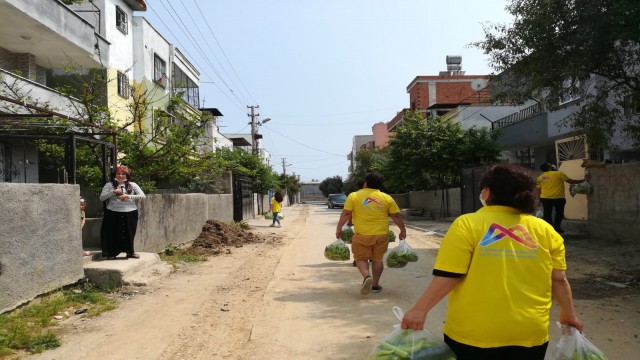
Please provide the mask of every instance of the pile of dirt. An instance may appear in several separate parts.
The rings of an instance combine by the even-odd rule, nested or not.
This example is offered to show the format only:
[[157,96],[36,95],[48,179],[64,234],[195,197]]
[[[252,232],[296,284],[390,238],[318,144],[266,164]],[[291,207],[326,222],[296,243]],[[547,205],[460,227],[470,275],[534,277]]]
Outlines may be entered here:
[[203,227],[202,231],[192,244],[192,248],[200,253],[211,255],[215,255],[221,253],[225,248],[232,247],[238,247],[248,243],[258,243],[266,241],[261,237],[232,224],[228,224],[215,220],[208,220]]

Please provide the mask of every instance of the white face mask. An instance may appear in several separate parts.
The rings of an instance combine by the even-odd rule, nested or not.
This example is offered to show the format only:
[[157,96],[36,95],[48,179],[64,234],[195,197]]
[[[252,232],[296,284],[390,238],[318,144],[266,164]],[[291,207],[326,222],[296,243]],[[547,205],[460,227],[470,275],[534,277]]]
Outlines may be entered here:
[[487,206],[486,201],[486,199],[483,199],[482,194],[484,192],[484,188],[479,195],[479,200],[484,208],[485,207]]
[[482,193],[481,195],[480,193],[479,200],[481,203],[483,207],[487,206],[485,201],[482,197]]

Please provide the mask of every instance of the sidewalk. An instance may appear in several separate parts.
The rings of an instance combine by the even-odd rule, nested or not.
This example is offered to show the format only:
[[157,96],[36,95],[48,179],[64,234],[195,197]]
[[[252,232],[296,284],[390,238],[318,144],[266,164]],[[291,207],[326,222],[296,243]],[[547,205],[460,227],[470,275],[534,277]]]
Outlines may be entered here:
[[412,229],[422,231],[430,235],[434,235],[442,237],[448,231],[449,227],[455,218],[448,218],[434,219],[427,217],[418,217],[410,216],[404,219],[406,227]]

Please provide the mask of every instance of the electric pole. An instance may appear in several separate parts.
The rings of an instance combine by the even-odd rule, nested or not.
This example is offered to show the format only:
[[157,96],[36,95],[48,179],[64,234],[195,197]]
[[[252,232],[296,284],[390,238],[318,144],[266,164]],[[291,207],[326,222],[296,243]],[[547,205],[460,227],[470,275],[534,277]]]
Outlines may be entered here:
[[254,105],[256,106],[247,106],[247,108],[251,109],[251,113],[247,115],[252,118],[250,123],[251,127],[251,136],[252,154],[257,155],[258,155],[258,150],[256,137],[257,133],[257,124],[256,117],[260,115],[254,111],[256,110],[254,109],[259,109],[259,105]]

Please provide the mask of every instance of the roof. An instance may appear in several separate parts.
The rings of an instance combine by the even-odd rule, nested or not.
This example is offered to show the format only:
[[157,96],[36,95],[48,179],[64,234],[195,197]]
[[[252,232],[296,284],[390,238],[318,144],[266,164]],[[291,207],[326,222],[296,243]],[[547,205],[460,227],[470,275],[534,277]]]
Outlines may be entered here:
[[126,4],[134,10],[137,11],[145,11],[148,9],[144,0],[124,0]]
[[231,140],[234,147],[245,146],[251,146],[252,144],[244,138],[242,137],[235,137],[233,138],[228,138]]
[[216,108],[200,108],[199,110],[203,112],[208,112],[213,116],[223,116],[223,114]]

